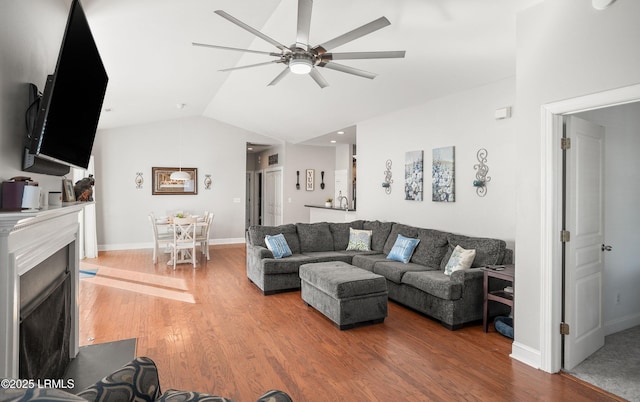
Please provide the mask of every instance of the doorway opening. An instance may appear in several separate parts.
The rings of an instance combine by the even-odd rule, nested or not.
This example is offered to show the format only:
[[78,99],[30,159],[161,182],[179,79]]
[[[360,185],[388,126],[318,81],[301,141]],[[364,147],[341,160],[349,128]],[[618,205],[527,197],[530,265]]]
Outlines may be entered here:
[[[556,172],[561,172],[563,164],[562,151],[559,145],[563,134],[563,125],[565,117],[571,115],[586,116],[582,112],[602,110],[606,108],[634,103],[640,101],[640,84],[622,88],[546,105],[543,108],[543,127],[542,166],[543,170],[542,201],[542,213],[544,218],[542,224],[542,246],[541,297],[542,304],[541,313],[541,369],[550,372],[557,372],[563,370],[562,337],[558,329],[563,321],[561,305],[564,300],[562,289],[563,274],[561,268],[563,243],[559,242],[559,234],[563,229],[562,220],[563,196],[562,177]],[[604,323],[609,334],[618,330],[619,320],[610,320]],[[637,312],[629,315],[630,319],[624,320],[627,326],[640,318]],[[605,304],[611,302],[607,288],[603,294]]]

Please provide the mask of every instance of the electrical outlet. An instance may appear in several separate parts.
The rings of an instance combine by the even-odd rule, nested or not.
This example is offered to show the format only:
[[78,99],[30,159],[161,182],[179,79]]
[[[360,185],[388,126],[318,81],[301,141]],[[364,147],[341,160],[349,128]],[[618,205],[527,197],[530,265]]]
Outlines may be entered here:
[[616,294],[615,300],[615,304],[618,305],[621,303],[621,294],[622,293],[618,292]]

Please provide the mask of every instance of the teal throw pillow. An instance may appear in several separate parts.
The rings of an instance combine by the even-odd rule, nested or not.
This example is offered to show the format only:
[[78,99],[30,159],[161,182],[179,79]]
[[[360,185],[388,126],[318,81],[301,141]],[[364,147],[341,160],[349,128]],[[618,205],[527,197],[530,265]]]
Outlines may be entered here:
[[275,259],[277,259],[293,255],[283,234],[279,234],[277,235],[267,235],[265,238],[265,242],[267,247],[273,254]]
[[404,263],[408,263],[416,247],[420,241],[420,239],[408,238],[398,234],[396,241],[387,258],[393,260],[399,261]]
[[372,230],[361,230],[350,228],[350,232],[348,245],[346,251],[370,251],[371,238],[372,234]]

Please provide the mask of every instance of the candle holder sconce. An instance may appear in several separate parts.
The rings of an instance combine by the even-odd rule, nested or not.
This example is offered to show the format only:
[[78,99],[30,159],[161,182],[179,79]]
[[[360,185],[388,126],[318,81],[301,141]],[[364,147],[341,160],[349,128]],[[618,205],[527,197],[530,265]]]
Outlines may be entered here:
[[136,189],[142,189],[142,185],[144,182],[144,180],[142,176],[144,174],[141,172],[137,172],[136,175],[135,179]]
[[392,166],[392,162],[389,158],[386,162],[386,169],[384,173],[385,175],[384,182],[383,180],[382,186],[385,190],[386,194],[390,194],[391,192],[391,184],[393,183],[392,176],[391,168]]
[[479,163],[474,165],[474,169],[477,170],[476,174],[476,178],[473,182],[474,187],[476,187],[476,194],[480,197],[484,197],[487,192],[486,184],[491,181],[491,177],[487,176],[489,168],[486,164],[487,160],[488,152],[486,149],[482,148],[477,151],[477,158]]

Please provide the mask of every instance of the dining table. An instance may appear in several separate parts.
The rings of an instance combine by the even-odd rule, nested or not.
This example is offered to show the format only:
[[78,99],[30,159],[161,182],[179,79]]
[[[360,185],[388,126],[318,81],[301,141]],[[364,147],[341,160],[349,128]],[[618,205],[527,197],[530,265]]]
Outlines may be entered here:
[[[175,218],[190,218],[188,217],[196,218],[196,228],[200,231],[206,230],[207,223],[204,215],[178,214],[176,215],[162,216],[155,218],[155,224],[158,230],[158,233],[174,233],[175,227],[173,220]],[[185,255],[184,253],[190,253],[187,249],[180,250],[181,255],[177,262],[190,262],[190,256]],[[173,265],[173,259],[169,259],[166,265]],[[171,253],[171,249],[167,247],[164,253]]]

